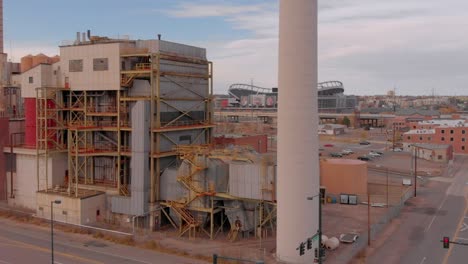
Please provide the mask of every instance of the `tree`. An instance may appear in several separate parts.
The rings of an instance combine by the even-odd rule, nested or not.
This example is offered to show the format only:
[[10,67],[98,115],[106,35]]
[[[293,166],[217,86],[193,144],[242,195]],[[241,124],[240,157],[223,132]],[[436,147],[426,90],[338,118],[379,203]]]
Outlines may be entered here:
[[351,123],[349,118],[346,116],[344,116],[343,120],[343,124],[347,126],[348,127],[349,127]]

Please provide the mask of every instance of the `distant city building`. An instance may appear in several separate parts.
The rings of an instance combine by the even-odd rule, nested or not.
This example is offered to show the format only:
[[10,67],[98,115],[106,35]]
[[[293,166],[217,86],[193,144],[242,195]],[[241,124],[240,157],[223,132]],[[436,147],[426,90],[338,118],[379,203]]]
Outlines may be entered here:
[[[232,84],[229,89],[228,92],[231,98],[219,98],[216,105],[219,108],[231,107],[250,108],[277,108],[278,94],[278,88],[265,88],[247,84]],[[344,90],[343,83],[338,81],[330,81],[326,82],[318,83],[318,106],[319,112],[340,113],[351,113],[357,107],[357,100],[356,96],[344,95]]]
[[416,144],[426,144],[447,145],[451,145],[454,153],[463,154],[468,154],[468,125],[464,119],[431,119],[433,120],[428,120],[410,123],[410,130],[403,134],[403,148],[409,148]]

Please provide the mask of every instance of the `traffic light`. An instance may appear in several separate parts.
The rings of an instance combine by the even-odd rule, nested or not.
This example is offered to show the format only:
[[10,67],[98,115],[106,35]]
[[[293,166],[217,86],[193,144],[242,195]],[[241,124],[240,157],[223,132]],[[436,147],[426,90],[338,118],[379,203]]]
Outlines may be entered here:
[[303,242],[302,241],[299,247],[299,252],[300,256],[304,255],[305,253],[305,243]]
[[313,239],[309,238],[307,240],[307,250],[313,249],[312,248],[312,240]]
[[450,241],[449,237],[443,237],[443,248],[449,248],[450,242]]

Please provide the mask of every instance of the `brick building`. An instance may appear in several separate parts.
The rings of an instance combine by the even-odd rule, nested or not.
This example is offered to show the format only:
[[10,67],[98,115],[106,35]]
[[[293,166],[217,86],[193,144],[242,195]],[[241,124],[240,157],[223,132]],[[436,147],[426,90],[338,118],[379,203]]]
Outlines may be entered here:
[[417,144],[428,144],[447,145],[451,145],[454,153],[461,154],[468,154],[468,125],[465,120],[461,119],[450,120],[435,119],[433,120],[427,120],[411,124],[411,130],[403,134],[403,144],[404,148],[408,148],[410,145]]

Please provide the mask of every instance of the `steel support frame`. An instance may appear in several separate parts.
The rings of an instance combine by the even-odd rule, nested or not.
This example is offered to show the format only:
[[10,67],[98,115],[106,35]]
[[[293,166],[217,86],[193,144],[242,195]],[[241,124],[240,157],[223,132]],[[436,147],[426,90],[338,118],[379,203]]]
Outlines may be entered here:
[[[55,153],[66,152],[65,134],[66,130],[66,125],[64,117],[64,113],[66,110],[63,99],[63,92],[67,89],[60,87],[38,87],[36,90],[36,171],[37,191],[42,190],[48,191],[49,187],[49,158]],[[45,186],[41,186],[41,179],[45,182]]]

